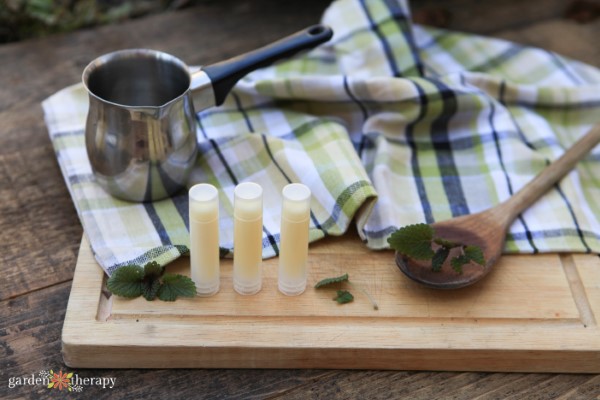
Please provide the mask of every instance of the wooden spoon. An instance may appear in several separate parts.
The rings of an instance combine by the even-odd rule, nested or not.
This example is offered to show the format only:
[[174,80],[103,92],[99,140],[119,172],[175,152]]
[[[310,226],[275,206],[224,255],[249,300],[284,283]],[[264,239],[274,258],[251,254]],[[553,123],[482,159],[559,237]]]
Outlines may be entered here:
[[[471,262],[463,267],[463,272],[459,274],[452,269],[447,260],[440,271],[433,271],[430,261],[417,261],[396,252],[396,262],[403,273],[411,279],[428,287],[442,289],[454,289],[469,286],[480,280],[488,274],[503,252],[507,232],[514,219],[545,193],[574,167],[578,161],[584,158],[593,147],[600,142],[600,125],[596,125],[558,159],[552,163],[523,188],[507,200],[485,211],[432,224],[436,236],[448,240],[466,244],[479,246],[483,251],[486,263],[482,266]],[[554,218],[551,214],[547,218]]]

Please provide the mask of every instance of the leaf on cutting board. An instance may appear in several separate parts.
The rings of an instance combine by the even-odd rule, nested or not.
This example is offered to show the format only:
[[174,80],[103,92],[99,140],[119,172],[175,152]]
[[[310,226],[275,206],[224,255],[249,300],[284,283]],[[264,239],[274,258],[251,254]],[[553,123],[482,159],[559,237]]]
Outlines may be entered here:
[[144,265],[144,278],[147,279],[158,279],[164,272],[165,268],[154,261],[152,261]]
[[194,282],[189,277],[178,274],[165,274],[162,278],[162,285],[158,293],[159,300],[168,301],[172,301],[176,300],[178,296],[187,297],[194,297],[196,294],[196,288]]
[[343,304],[348,303],[353,301],[354,297],[351,293],[345,290],[337,290],[336,297],[332,298],[339,304]]
[[141,267],[134,265],[130,265],[128,266],[124,266],[116,270],[108,280],[107,283],[107,287],[113,294],[128,298],[132,298],[140,296],[142,293],[142,283],[144,271]]
[[152,279],[144,278],[142,285],[142,295],[146,300],[151,301],[155,299],[161,287],[161,283],[159,279]]
[[315,289],[327,286],[332,284],[344,282],[349,280],[349,276],[346,272],[346,274],[336,277],[326,278],[318,282],[314,287]]

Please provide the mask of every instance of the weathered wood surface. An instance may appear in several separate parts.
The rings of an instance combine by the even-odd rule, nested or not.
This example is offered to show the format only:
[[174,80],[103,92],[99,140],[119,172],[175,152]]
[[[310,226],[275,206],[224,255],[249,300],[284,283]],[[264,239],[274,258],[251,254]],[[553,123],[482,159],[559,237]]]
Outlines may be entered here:
[[[82,241],[62,334],[64,362],[71,368],[298,368],[526,372],[575,372],[600,373],[600,289],[600,258],[590,254],[506,255],[482,283],[460,290],[446,291],[424,288],[404,276],[394,264],[391,252],[373,252],[360,245],[358,235],[349,234],[339,238],[327,238],[310,247],[307,290],[299,297],[287,297],[277,290],[278,259],[264,260],[262,267],[262,291],[244,299],[233,290],[232,260],[222,260],[220,290],[215,296],[180,299],[175,302],[149,302],[142,298],[126,299],[109,295],[105,287],[105,276],[95,260],[86,239]],[[312,289],[319,280],[348,273],[352,284],[337,285],[337,289],[348,287],[354,293],[355,302],[341,306],[331,300],[336,288]],[[183,257],[168,266],[168,272],[190,275],[189,258]],[[379,305],[376,311],[366,293]]]
[[[44,124],[40,101],[65,86],[77,82],[84,65],[97,55],[120,48],[142,46],[168,51],[195,65],[212,62],[268,42],[317,21],[327,1],[302,1],[224,1],[179,12],[150,17],[122,24],[14,44],[0,46],[0,265],[2,269],[0,284],[0,398],[55,398],[56,394],[42,388],[19,387],[8,389],[8,377],[26,376],[44,369],[65,369],[60,351],[60,337],[82,230],[59,171]],[[527,398],[569,398],[592,399],[600,397],[600,376],[576,374],[535,374],[288,370],[80,370],[82,376],[118,377],[115,389],[87,388],[83,396],[97,398],[188,398],[201,397],[256,398]],[[539,0],[535,1],[505,0],[495,2],[426,0],[413,3],[416,20],[426,22],[440,22],[449,28],[501,37],[543,47],[600,66],[600,49],[597,44],[600,22],[597,18],[583,24],[564,18],[568,2]]]

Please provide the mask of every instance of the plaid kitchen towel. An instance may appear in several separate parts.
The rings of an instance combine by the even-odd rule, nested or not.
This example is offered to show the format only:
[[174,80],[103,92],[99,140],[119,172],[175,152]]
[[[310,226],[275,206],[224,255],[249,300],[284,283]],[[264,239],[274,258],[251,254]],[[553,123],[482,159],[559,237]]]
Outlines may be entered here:
[[[386,239],[395,228],[412,223],[437,221],[484,210],[510,197],[600,119],[600,70],[541,49],[530,48],[501,40],[413,25],[407,4],[399,0],[342,0],[334,2],[323,15],[323,22],[334,28],[334,39],[303,56],[251,73],[237,85],[223,106],[197,113],[200,155],[189,184],[208,182],[220,187],[222,247],[232,249],[232,196],[236,183],[253,180],[264,187],[265,199],[263,255],[267,257],[278,254],[281,187],[290,182],[301,182],[313,189],[310,240],[344,233],[355,219],[360,235],[371,249],[386,248]],[[188,247],[187,193],[155,203],[133,204],[112,198],[95,184],[85,151],[83,132],[88,97],[80,84],[65,89],[44,101],[45,118],[64,177],[97,260],[109,275],[118,266],[155,260],[163,265],[185,253]],[[554,188],[514,222],[508,236],[505,252],[600,251],[600,147]]]

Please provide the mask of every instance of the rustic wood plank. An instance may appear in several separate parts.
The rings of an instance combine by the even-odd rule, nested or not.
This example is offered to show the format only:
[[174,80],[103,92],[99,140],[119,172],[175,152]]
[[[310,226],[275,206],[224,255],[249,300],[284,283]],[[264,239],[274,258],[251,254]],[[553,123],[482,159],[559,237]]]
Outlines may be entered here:
[[548,379],[532,385],[523,386],[521,392],[513,396],[514,399],[522,399],[529,393],[535,393],[538,399],[551,399],[558,398],[563,393],[570,393],[571,398],[585,398],[582,391],[578,391],[582,386],[588,390],[588,398],[593,398],[592,391],[595,390],[595,394],[596,396],[600,395],[600,382],[597,378],[594,385],[594,379],[590,379],[590,376],[585,376],[581,375],[575,376],[568,383],[559,377],[561,376],[551,375]]
[[[562,18],[569,4],[563,0],[544,0],[542,7],[540,1],[498,0],[491,2],[484,2],[476,0],[456,0],[452,1],[442,0],[422,0],[410,2],[416,22],[436,25],[435,21],[444,22],[442,26],[450,29],[481,34],[492,34],[498,31],[519,28],[541,21]],[[435,18],[435,15],[445,14],[445,18],[441,20]]]
[[[589,21],[578,22],[570,11],[575,1],[567,2],[560,0],[535,1],[505,0],[486,2],[474,0],[456,0],[452,1],[436,0],[423,0],[411,3],[415,22],[454,30],[486,35],[513,41],[521,44],[543,48],[600,67],[600,49],[597,45],[596,40],[600,27],[600,20],[591,16]],[[600,8],[600,0],[588,1],[588,8],[595,6]]]
[[[565,386],[567,390],[560,390],[560,388],[556,388],[556,399],[564,400],[571,399],[598,399],[600,396],[600,374],[595,376],[588,376],[588,378],[585,382],[578,385],[574,384],[569,388]],[[563,381],[562,376],[555,377],[555,381],[561,383],[561,388]]]
[[596,42],[600,28],[600,20],[593,21],[585,24],[579,24],[572,20],[556,19],[538,22],[518,29],[503,30],[494,32],[494,36],[526,45],[538,47],[553,51],[565,56],[596,66],[600,66],[600,49]]
[[43,369],[58,368],[63,365],[60,353],[60,338],[70,285],[69,283],[62,283],[27,295],[0,302],[0,320],[2,324],[0,331],[0,358],[1,374],[3,383],[0,387],[0,398],[10,398],[43,397],[45,389],[41,387],[17,387],[12,389],[7,386],[9,377],[21,377],[37,373]]
[[574,399],[592,399],[600,393],[597,376],[581,374],[558,375],[548,374],[486,373],[406,372],[362,371],[337,371],[332,375],[311,384],[299,387],[286,393],[284,398],[293,400],[311,398],[342,399],[354,398],[369,399],[425,400],[436,399],[474,399],[481,400],[504,399],[550,399],[557,398],[564,393]]
[[77,254],[77,247],[72,244],[72,236],[81,235],[82,230],[67,192],[66,188],[60,179],[60,175],[50,145],[42,145],[9,154],[0,154],[0,215],[0,249],[3,261],[3,278],[0,282],[0,299],[4,299],[49,285],[71,279],[74,268],[73,262]]
[[82,377],[117,377],[117,386],[112,390],[88,387],[83,394],[90,398],[117,398],[128,399],[151,398],[195,398],[200,394],[209,398],[224,396],[231,398],[263,398],[283,393],[291,387],[301,386],[331,375],[330,371],[308,370],[283,370],[273,371],[251,370],[129,370],[125,371],[90,369],[73,369],[64,365],[60,352],[60,340],[66,305],[70,289],[70,283],[62,283],[22,296],[0,302],[0,320],[3,324],[0,333],[0,399],[15,398],[56,398],[57,394],[42,386],[8,388],[8,378],[30,376],[40,371],[49,369],[75,372]]

